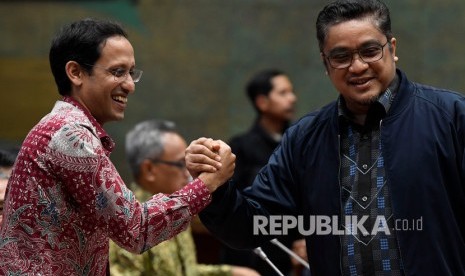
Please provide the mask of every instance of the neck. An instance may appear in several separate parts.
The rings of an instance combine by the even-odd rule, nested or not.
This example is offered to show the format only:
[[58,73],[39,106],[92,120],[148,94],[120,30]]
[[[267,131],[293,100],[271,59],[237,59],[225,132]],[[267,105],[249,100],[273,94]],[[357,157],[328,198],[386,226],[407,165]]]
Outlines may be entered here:
[[261,116],[258,121],[261,127],[267,132],[271,134],[282,134],[287,123],[284,121],[275,119],[268,116]]
[[353,121],[358,124],[363,126],[365,124],[366,118],[367,115],[365,114],[354,114],[354,119]]
[[346,108],[352,113],[353,117],[353,121],[358,124],[363,125],[365,124],[365,122],[370,106],[371,105],[365,104],[363,105],[346,101]]

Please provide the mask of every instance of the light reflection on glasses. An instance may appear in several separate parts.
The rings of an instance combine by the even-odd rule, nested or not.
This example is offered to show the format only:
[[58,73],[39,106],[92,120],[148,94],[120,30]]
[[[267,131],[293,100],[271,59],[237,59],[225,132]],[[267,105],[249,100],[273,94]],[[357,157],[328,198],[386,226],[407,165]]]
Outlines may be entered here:
[[133,82],[136,83],[140,81],[143,71],[138,69],[133,68],[128,70],[123,68],[110,68],[110,69],[100,66],[88,64],[85,64],[85,65],[102,69],[106,71],[114,76],[115,81],[120,82],[122,82],[126,80],[129,75],[131,76]]

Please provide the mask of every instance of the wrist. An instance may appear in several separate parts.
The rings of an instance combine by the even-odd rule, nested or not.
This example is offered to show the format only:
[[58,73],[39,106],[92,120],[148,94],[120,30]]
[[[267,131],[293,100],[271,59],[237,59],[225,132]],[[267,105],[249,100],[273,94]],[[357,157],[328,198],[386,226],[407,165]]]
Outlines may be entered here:
[[217,179],[214,175],[215,174],[207,173],[201,173],[198,177],[204,184],[209,191],[211,193],[212,193],[219,187],[221,183],[219,183]]

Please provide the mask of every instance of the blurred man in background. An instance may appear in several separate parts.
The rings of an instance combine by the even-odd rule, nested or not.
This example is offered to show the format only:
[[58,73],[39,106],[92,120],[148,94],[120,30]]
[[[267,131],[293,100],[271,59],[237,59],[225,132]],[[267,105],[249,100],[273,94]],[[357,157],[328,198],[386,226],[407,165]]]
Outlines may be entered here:
[[258,72],[250,79],[246,86],[246,93],[256,113],[256,117],[251,127],[247,132],[234,136],[229,143],[233,152],[236,156],[236,166],[233,178],[238,188],[243,189],[251,185],[257,173],[267,162],[271,154],[278,145],[284,132],[290,124],[295,114],[295,107],[297,98],[294,92],[293,86],[288,76],[282,71],[275,69],[267,69]]
[[[245,87],[246,93],[256,113],[256,118],[248,131],[233,137],[229,143],[232,151],[236,156],[236,169],[233,177],[235,185],[242,190],[251,185],[257,173],[267,162],[270,156],[281,140],[282,136],[294,117],[297,98],[292,84],[288,76],[283,71],[276,69],[265,69],[254,74]],[[251,267],[255,269],[265,276],[274,273],[270,266],[258,256],[250,251],[236,250],[223,245],[222,250],[222,261],[226,263]],[[282,271],[287,273],[293,269],[290,257],[280,249],[271,244],[262,245],[263,249],[275,265]],[[291,247],[296,237],[290,234],[289,236],[280,237],[280,241],[284,243],[287,247]]]

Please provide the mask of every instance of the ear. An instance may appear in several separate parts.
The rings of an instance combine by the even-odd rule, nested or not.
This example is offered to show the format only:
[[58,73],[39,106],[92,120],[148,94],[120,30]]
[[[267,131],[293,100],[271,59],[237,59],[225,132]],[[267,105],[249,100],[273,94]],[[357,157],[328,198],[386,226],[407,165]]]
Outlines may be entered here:
[[140,183],[145,182],[153,182],[156,180],[157,176],[157,171],[150,160],[146,159],[141,163],[140,168],[140,173],[139,177]]
[[391,38],[391,48],[390,46],[391,53],[393,57],[393,59],[396,63],[399,59],[396,55],[396,38],[392,37],[394,38]]
[[82,80],[84,73],[82,67],[75,61],[68,61],[65,66],[65,70],[67,75],[73,85],[74,84],[75,86],[79,86],[82,84]]
[[323,64],[325,68],[325,73],[326,75],[330,74],[328,72],[328,67],[327,60],[323,54],[324,53],[320,52],[320,56],[322,60]]
[[259,95],[258,95],[255,101],[256,101],[257,108],[262,112],[266,111],[268,107],[269,100],[267,96],[262,94],[261,94]]

